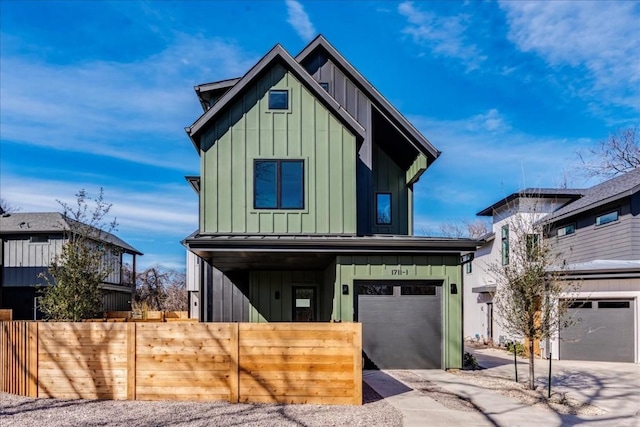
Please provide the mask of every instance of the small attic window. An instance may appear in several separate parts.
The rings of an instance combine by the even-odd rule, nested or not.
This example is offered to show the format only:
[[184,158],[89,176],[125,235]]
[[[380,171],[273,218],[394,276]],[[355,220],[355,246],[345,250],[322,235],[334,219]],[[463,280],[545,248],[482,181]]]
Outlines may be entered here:
[[319,82],[319,84],[324,90],[328,92],[329,90],[329,83],[327,82]]
[[268,97],[268,108],[271,110],[289,110],[289,90],[270,90]]
[[49,241],[49,239],[47,235],[35,235],[30,237],[30,243],[48,243]]

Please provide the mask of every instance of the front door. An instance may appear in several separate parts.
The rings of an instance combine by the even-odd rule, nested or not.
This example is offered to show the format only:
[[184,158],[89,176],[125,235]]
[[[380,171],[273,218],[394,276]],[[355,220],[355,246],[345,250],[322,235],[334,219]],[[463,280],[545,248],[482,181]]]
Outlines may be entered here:
[[308,286],[302,287],[293,287],[294,298],[293,299],[293,309],[292,318],[294,322],[312,322],[317,320],[316,312],[317,308],[316,304],[317,298],[317,288]]

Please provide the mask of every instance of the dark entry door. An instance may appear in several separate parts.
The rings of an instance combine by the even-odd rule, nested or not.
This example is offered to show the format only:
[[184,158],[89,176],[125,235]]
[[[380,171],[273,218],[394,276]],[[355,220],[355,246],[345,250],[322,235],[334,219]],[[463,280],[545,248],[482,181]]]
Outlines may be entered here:
[[316,312],[317,308],[316,304],[317,298],[317,287],[293,287],[293,292],[294,296],[293,301],[293,309],[292,318],[294,322],[310,322],[318,320]]
[[374,282],[356,282],[355,286],[357,294],[355,312],[357,321],[363,324],[363,350],[367,359],[380,369],[440,369],[442,365],[442,281],[378,281]]

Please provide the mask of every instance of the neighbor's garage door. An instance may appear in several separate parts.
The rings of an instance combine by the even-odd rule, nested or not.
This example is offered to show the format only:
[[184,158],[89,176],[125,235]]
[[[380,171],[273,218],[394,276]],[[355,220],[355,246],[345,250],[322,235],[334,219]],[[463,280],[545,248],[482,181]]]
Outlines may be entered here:
[[380,369],[397,369],[408,368],[419,369],[442,368],[442,281],[368,281],[355,283],[357,297],[355,303],[356,320],[363,324],[363,350],[367,358]]
[[634,300],[605,300],[575,301],[568,313],[573,315],[575,324],[562,330],[560,334],[560,359],[572,360],[606,361],[615,362],[634,362],[635,335],[634,330]]

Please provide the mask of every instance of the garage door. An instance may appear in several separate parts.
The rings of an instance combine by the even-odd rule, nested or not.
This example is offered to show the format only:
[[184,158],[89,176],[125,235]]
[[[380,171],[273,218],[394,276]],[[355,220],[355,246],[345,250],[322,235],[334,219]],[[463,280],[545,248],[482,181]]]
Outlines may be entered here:
[[355,301],[355,319],[363,324],[363,350],[367,359],[380,369],[429,369],[442,367],[442,281],[382,281],[370,282],[355,282],[357,297]]
[[575,318],[575,324],[561,331],[560,336],[560,359],[577,360],[622,362],[634,362],[635,335],[634,330],[634,300],[603,300],[575,301],[569,311]]

